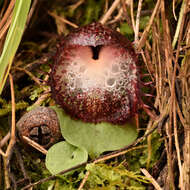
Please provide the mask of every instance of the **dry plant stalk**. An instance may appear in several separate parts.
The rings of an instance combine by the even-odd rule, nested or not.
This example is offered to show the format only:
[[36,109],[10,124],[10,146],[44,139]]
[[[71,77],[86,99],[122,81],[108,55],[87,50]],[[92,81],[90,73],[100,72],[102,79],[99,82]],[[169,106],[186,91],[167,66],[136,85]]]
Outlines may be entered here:
[[10,162],[11,156],[12,155],[14,146],[16,142],[16,135],[15,131],[16,127],[15,118],[15,97],[14,88],[13,79],[11,74],[9,74],[10,83],[11,93],[12,112],[12,120],[11,125],[10,140],[5,153],[0,149],[0,153],[3,157],[4,169],[4,182],[7,190],[8,189],[12,186],[11,185],[9,175]]
[[0,22],[0,54],[3,48],[4,40],[6,36],[7,31],[11,23],[12,13],[14,6],[16,0],[12,0],[9,4],[8,8],[7,6],[7,2],[5,1],[2,8],[0,12],[0,19],[1,17]]
[[[188,23],[187,26],[190,26],[190,21],[186,16],[188,11],[187,6],[184,5],[184,14],[182,17],[180,25],[180,30],[178,34],[178,38],[176,50],[172,48],[172,38],[170,30],[171,26],[167,17],[165,1],[161,0],[161,6],[159,12],[155,13],[157,14],[156,19],[150,27],[150,32],[152,29],[152,45],[150,45],[148,41],[144,42],[145,46],[145,53],[143,53],[146,65],[154,65],[153,70],[150,74],[154,76],[156,85],[156,93],[155,106],[161,114],[166,105],[169,104],[169,110],[168,119],[162,127],[163,131],[166,135],[165,144],[167,155],[167,163],[168,165],[167,170],[161,178],[165,181],[163,189],[176,189],[176,186],[174,182],[174,163],[179,169],[179,179],[178,184],[181,190],[189,189],[190,185],[190,177],[189,173],[190,163],[190,143],[189,126],[190,116],[187,110],[189,110],[189,91],[190,85],[188,82],[189,64],[190,60],[188,56],[189,51],[186,50],[185,59],[182,63],[179,58],[183,53],[182,43],[184,43],[182,36],[187,33],[186,39],[187,37],[189,39],[189,27],[184,27],[185,19]],[[149,162],[151,155],[151,137],[148,137],[149,156]],[[147,130],[149,130],[154,121],[150,120]],[[163,34],[160,30],[160,19],[163,27]],[[185,46],[189,47],[189,40],[185,43]],[[183,158],[182,155],[182,145],[184,143],[183,152]],[[183,136],[182,132],[184,132],[184,142],[183,141]],[[169,179],[170,184],[166,185]],[[182,3],[187,4],[187,0]],[[161,19],[159,14],[157,13],[161,13]],[[179,116],[179,119],[176,117]]]
[[[180,177],[184,180],[182,182],[184,185],[184,189],[188,189],[190,186],[190,82],[189,78],[190,66],[190,50],[188,49],[186,49],[185,54],[184,61],[181,67],[180,73],[179,75],[181,79],[182,85],[182,110],[184,117],[184,126],[183,124],[184,130],[184,137],[183,154],[183,158],[184,160],[182,166],[183,172]],[[190,44],[190,28],[188,27],[187,26],[186,37],[186,45],[189,46]],[[188,26],[190,26],[190,22],[189,20]]]

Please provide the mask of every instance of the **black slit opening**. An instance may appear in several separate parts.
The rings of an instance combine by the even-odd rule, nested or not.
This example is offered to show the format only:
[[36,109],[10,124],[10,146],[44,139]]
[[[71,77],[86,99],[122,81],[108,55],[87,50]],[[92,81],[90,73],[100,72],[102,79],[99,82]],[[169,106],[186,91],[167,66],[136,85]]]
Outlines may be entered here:
[[92,51],[93,55],[92,57],[94,60],[98,60],[99,58],[99,53],[101,49],[102,46],[95,46],[97,47],[91,46]]

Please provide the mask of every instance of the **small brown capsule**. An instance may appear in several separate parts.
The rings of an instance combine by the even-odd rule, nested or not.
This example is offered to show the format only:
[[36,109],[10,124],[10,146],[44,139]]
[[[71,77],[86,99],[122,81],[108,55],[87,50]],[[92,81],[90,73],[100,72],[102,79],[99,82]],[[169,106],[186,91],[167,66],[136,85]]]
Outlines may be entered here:
[[54,144],[58,141],[61,136],[60,128],[58,119],[56,114],[54,110],[50,108],[46,107],[38,107],[23,115],[19,121],[17,123],[17,127],[19,136],[21,140],[25,143],[27,142],[23,139],[23,136],[25,136],[36,142],[45,148],[47,148]]

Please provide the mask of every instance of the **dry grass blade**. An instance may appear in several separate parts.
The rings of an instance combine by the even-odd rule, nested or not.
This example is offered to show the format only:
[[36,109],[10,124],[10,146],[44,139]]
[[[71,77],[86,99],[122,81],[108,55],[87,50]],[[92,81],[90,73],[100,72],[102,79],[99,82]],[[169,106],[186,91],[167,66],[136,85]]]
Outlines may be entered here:
[[9,74],[10,81],[11,91],[11,97],[12,101],[11,99],[12,107],[12,116],[11,131],[10,140],[9,145],[7,149],[6,153],[7,157],[10,153],[16,141],[16,135],[15,130],[16,132],[15,115],[15,99],[14,88],[13,79],[11,74]]
[[156,4],[150,19],[148,24],[144,31],[140,40],[139,39],[139,43],[137,48],[140,52],[141,49],[144,45],[146,41],[146,39],[150,30],[151,27],[154,20],[155,16],[156,15],[160,5],[161,0],[158,0]]
[[[172,85],[173,68],[172,65],[172,56],[171,41],[169,27],[168,21],[166,17],[165,8],[165,4],[163,0],[161,2],[161,15],[163,27],[164,42],[165,54],[166,68],[168,75],[168,81],[170,89],[170,95],[172,94],[174,94],[174,89]],[[171,100],[171,104],[169,118],[168,122],[166,124],[166,133],[168,137],[168,142],[166,139],[165,144],[167,153],[168,167],[168,172],[169,180],[171,181],[171,185],[172,189],[175,189],[174,179],[173,170],[173,166],[172,157],[173,151],[172,147],[173,143],[172,124],[173,119],[172,118],[173,112],[172,108],[174,100],[174,96],[172,95]]]
[[2,20],[0,22],[0,31],[8,20],[9,22],[9,18],[11,14],[16,0],[12,0],[9,5],[4,15],[3,16]]
[[138,5],[137,13],[136,18],[135,33],[135,43],[137,47],[138,41],[139,27],[140,19],[140,15],[142,7],[143,0],[139,0]]
[[112,5],[103,17],[100,21],[101,24],[105,24],[106,22],[109,18],[120,2],[120,0],[115,0]]
[[82,190],[90,174],[90,173],[91,172],[87,171],[84,178],[83,179],[78,189],[78,190]]
[[0,40],[3,38],[7,31],[11,23],[12,14],[11,12],[8,18],[7,17],[7,22],[5,24],[0,30]]
[[[182,112],[184,116],[183,120],[184,132],[184,138],[183,153],[183,157],[182,172],[180,177],[182,181],[182,185],[179,187],[184,187],[182,188],[187,189],[190,187],[190,144],[190,127],[189,129],[190,117],[189,111],[190,105],[190,97],[189,88],[190,90],[189,75],[190,68],[189,61],[190,63],[189,49],[187,49],[186,52],[184,59],[184,61],[180,71],[180,76],[182,83]],[[187,32],[186,43],[187,47],[190,43],[190,29],[188,28],[186,28]]]
[[4,170],[5,180],[5,184],[7,189],[11,187],[11,185],[9,179],[9,170],[10,164],[9,166],[10,162],[11,156],[13,152],[13,148],[16,142],[16,138],[15,127],[16,126],[15,119],[15,100],[14,87],[12,75],[10,73],[9,78],[10,78],[11,94],[12,110],[12,118],[11,131],[9,144],[3,158],[4,164]]
[[[173,117],[174,126],[174,130],[175,144],[177,155],[178,164],[180,175],[179,181],[179,185],[181,189],[185,189],[183,181],[184,181],[183,176],[183,171],[180,152],[180,147],[178,137],[177,125],[176,106],[176,100],[174,100],[173,107],[174,119]],[[187,12],[187,4],[186,6],[187,1],[183,1],[180,13],[180,18],[178,24],[179,25],[180,25],[179,36],[177,49],[176,56],[176,60],[174,70],[173,79],[172,83],[173,89],[175,89],[176,74],[177,61],[179,57],[180,50],[182,38],[183,31],[184,25],[186,14],[183,14]],[[178,27],[177,26],[176,33],[178,33],[178,28]],[[179,23],[180,21],[182,23],[180,24]],[[175,35],[174,38],[175,40]],[[176,90],[172,90],[174,91]],[[181,15],[182,13],[182,16]]]
[[130,9],[131,19],[133,30],[134,32],[135,30],[135,24],[134,15],[133,4],[133,0],[129,1],[131,2],[130,5]]
[[176,43],[179,36],[180,31],[182,23],[182,19],[184,18],[185,8],[185,1],[183,1],[181,8],[179,17],[177,26],[173,41],[172,43],[172,47],[175,48]]
[[151,182],[155,188],[157,190],[162,190],[162,189],[156,181],[149,173],[146,169],[142,168],[141,171]]
[[59,16],[52,12],[49,12],[49,16],[50,15],[56,19],[58,19],[58,20],[71,26],[74,28],[78,28],[79,27],[75,24],[62,17]]
[[23,138],[27,143],[28,144],[31,146],[45,155],[47,154],[47,150],[45,149],[40,145],[34,141],[29,138],[25,136],[23,136]]

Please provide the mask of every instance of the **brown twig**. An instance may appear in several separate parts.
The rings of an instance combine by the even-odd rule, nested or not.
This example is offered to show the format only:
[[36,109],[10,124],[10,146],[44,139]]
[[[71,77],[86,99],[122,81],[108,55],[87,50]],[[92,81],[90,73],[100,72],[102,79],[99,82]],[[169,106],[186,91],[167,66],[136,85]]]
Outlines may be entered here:
[[176,21],[177,19],[175,11],[175,0],[173,0],[172,5],[173,14],[175,19]]
[[162,189],[156,181],[149,173],[146,169],[142,168],[140,169],[143,174],[149,179],[155,188],[157,190],[162,190]]
[[90,174],[90,171],[87,171],[84,178],[83,179],[78,189],[78,190],[82,190],[82,189],[86,182]]
[[8,141],[10,138],[10,133],[9,131],[5,137],[4,135],[4,137],[0,142],[0,148],[4,146]]
[[121,0],[122,6],[124,17],[125,18],[127,23],[132,30],[132,23],[130,19],[130,17],[127,10],[127,6],[131,6],[130,5],[129,1],[122,0],[122,2]]
[[62,17],[59,16],[52,12],[48,12],[49,16],[50,15],[56,19],[58,19],[58,20],[71,26],[74,28],[78,28],[79,27],[75,24]]
[[187,2],[188,1],[184,0],[182,5],[183,7],[183,9],[182,13],[183,13],[181,22],[180,27],[179,36],[178,40],[178,44],[176,54],[176,64],[179,57],[179,53],[181,48],[181,42],[183,34],[184,25],[187,12]]
[[14,88],[13,79],[11,74],[9,74],[10,82],[11,91],[11,95],[12,111],[12,119],[11,128],[10,141],[7,149],[6,152],[7,158],[8,156],[12,150],[13,147],[16,141],[16,132],[15,134],[16,129],[15,118],[15,99]]
[[25,136],[23,136],[23,138],[27,143],[28,144],[36,149],[45,155],[47,154],[47,150],[37,143],[29,138]]
[[160,1],[162,0],[158,0],[156,4],[152,14],[150,18],[149,22],[144,31],[142,35],[140,41],[139,39],[139,43],[137,49],[138,50],[140,51],[142,47],[143,47],[145,43],[149,32],[152,24],[154,20],[156,13],[157,13],[160,6]]
[[33,14],[36,9],[36,8],[38,1],[39,0],[34,0],[30,9],[27,19],[26,23],[26,27],[25,28],[27,27],[31,19]]
[[[176,106],[176,102],[175,100],[173,104],[174,122],[174,135],[175,145],[177,156],[179,171],[180,175],[179,180],[179,185],[182,190],[185,190],[184,183],[183,184],[184,180],[183,169],[182,167],[181,158],[180,152],[181,154],[179,143],[178,137],[177,126]],[[180,50],[182,37],[183,31],[185,20],[186,15],[187,11],[187,1],[184,0],[182,4],[182,10],[184,14],[183,13],[180,26],[179,35],[178,44],[177,49],[175,62],[174,69],[173,79],[172,84],[173,88],[175,88],[174,83],[175,85],[176,77],[176,73],[177,61],[179,57]]]
[[16,128],[15,119],[15,101],[14,88],[13,79],[11,74],[9,74],[10,83],[11,91],[11,95],[12,111],[12,121],[11,126],[10,141],[5,154],[3,158],[4,164],[4,168],[5,182],[6,188],[10,188],[9,175],[9,164],[10,160],[13,150],[13,148],[16,142],[16,136],[15,132]]
[[78,1],[74,4],[69,7],[72,11],[76,10],[79,6],[85,2],[85,0],[80,0]]
[[[176,112],[177,112],[176,108],[176,104],[175,89],[176,74],[177,62],[179,55],[180,48],[181,44],[183,29],[184,24],[185,20],[185,13],[183,16],[181,25],[179,35],[177,50],[175,63],[174,68],[172,84],[172,87],[173,91],[172,96],[174,97],[173,106],[173,114],[174,132],[174,138],[176,150],[178,163],[179,171],[180,174],[179,183],[181,189],[184,189],[183,180],[183,172],[181,160],[179,144],[177,130],[177,119]],[[184,4],[184,10],[186,6]]]
[[120,2],[120,0],[115,0],[109,9],[106,13],[102,18],[100,21],[101,24],[105,24],[106,22],[109,18]]
[[37,100],[33,105],[34,106],[40,106],[45,100],[51,96],[50,91],[49,89],[43,93]]
[[7,21],[4,26],[0,29],[0,39],[2,39],[2,38],[4,35],[4,33],[5,35],[11,23],[12,14],[11,12],[7,20]]
[[108,8],[109,0],[105,0],[104,13],[105,14],[107,12]]
[[29,76],[30,76],[32,80],[36,82],[36,84],[40,85],[41,86],[42,85],[39,79],[32,74],[31,72],[24,68],[18,67],[14,67],[13,69],[20,71],[26,72],[25,73]]
[[131,19],[132,23],[133,31],[135,31],[135,22],[134,15],[133,4],[133,0],[129,1],[131,2],[130,7]]
[[[34,106],[38,105],[38,106],[42,104],[47,98],[51,96],[50,91],[51,93],[51,90],[49,86],[47,89],[45,89],[44,93],[41,95],[33,105]],[[44,80],[43,85],[47,84],[47,82],[49,79],[49,74],[47,75],[45,76]],[[50,74],[51,69],[50,68],[49,72]]]
[[142,4],[143,0],[139,0],[138,5],[137,13],[136,17],[135,32],[135,44],[137,48],[138,42],[138,38],[139,30],[140,16],[141,11],[142,7]]
[[[165,6],[165,2],[162,0],[161,1],[161,15],[163,27],[163,31],[164,37],[163,35],[164,41],[164,45],[165,57],[166,63],[165,61],[166,66],[166,70],[168,74],[168,82],[171,94],[174,93],[173,90],[171,82],[172,82],[172,75],[173,71],[172,64],[172,55],[171,50],[172,52],[171,45],[170,33],[169,31],[168,20],[166,19]],[[174,178],[173,168],[172,159],[172,146],[173,142],[172,125],[173,118],[172,120],[173,111],[172,108],[173,106],[174,98],[172,95],[171,99],[172,105],[170,109],[169,118],[168,122],[166,124],[166,133],[168,137],[168,142],[166,139],[165,141],[165,145],[167,153],[168,171],[168,175],[172,189],[175,189]]]
[[2,28],[5,23],[10,19],[8,19],[10,16],[12,11],[16,0],[12,0],[9,5],[1,21],[0,22],[0,30]]
[[7,8],[7,6],[9,2],[8,0],[4,0],[3,3],[4,4],[0,6],[2,6],[0,12],[0,17],[2,20],[3,14],[4,16],[5,11]]
[[119,9],[118,13],[114,18],[114,19],[108,22],[108,24],[112,24],[116,22],[122,18],[123,14],[123,9]]

